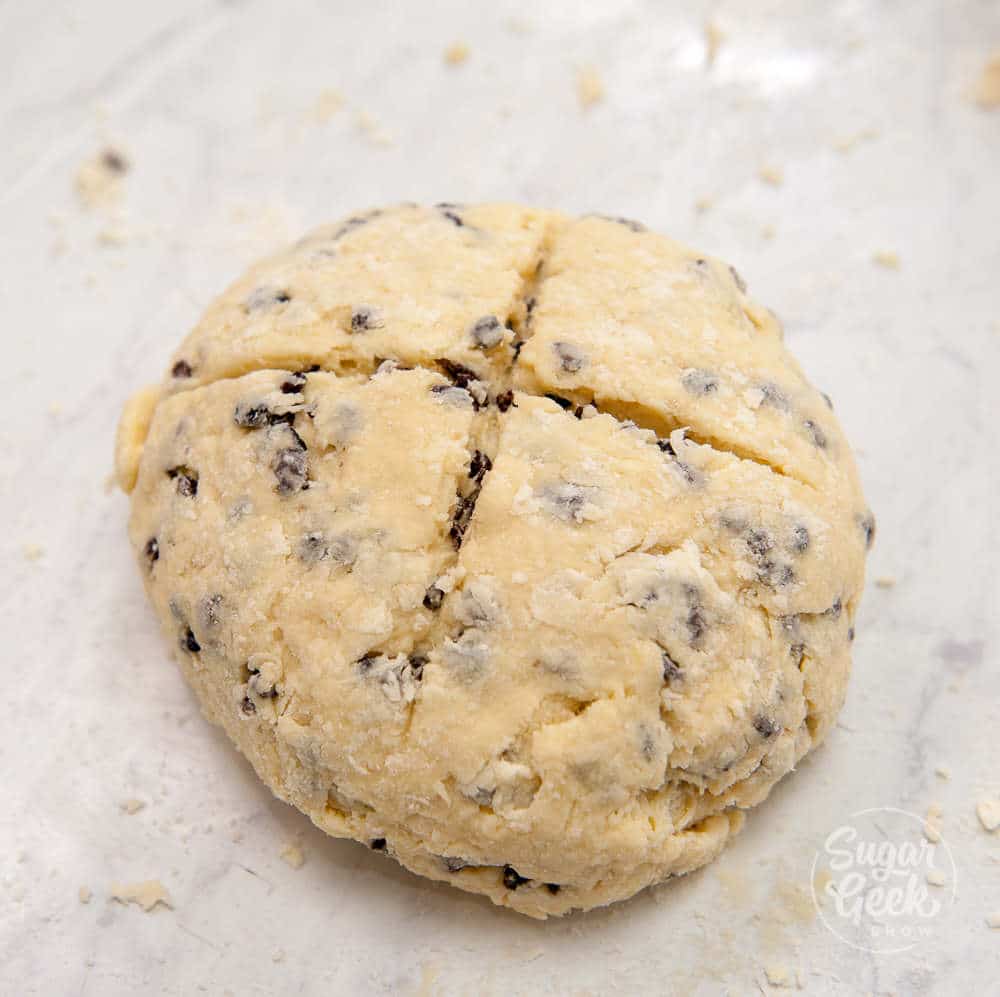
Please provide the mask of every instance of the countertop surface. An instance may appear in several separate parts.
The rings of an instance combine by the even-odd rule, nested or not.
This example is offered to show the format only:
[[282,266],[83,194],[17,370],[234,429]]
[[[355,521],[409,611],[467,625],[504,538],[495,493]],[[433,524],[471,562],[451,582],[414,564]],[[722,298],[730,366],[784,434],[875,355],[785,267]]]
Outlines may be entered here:
[[[399,3],[123,2],[20,4],[0,1],[0,342],[3,348],[0,464],[2,664],[7,707],[0,737],[0,992],[25,994],[748,993],[791,987],[822,994],[979,994],[1000,986],[1000,932],[987,924],[1000,909],[1000,835],[975,808],[1000,796],[1000,700],[997,500],[1000,346],[1000,108],[990,109],[984,69],[1000,47],[1000,6],[995,1],[659,3]],[[363,207],[402,200],[507,200],[632,217],[738,265],[756,298],[774,309],[810,378],[833,397],[880,525],[858,622],[853,682],[837,729],[749,818],[745,830],[716,864],[609,909],[542,924],[412,875],[357,844],[329,839],[273,796],[199,711],[163,644],[126,541],[127,500],[108,485],[116,417],[130,392],[160,377],[170,352],[212,297],[253,259],[319,223]],[[890,953],[841,941],[828,898],[814,906],[815,862],[830,834],[870,807],[930,816],[946,871],[924,933]],[[149,910],[111,898],[119,885],[158,879],[170,900]],[[107,179],[92,163],[109,147],[125,161],[124,175]]]

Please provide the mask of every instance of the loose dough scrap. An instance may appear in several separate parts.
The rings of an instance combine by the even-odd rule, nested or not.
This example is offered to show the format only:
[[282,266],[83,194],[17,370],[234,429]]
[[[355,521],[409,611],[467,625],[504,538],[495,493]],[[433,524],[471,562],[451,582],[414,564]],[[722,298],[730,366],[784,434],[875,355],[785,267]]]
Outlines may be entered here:
[[849,451],[826,398],[811,387],[784,347],[776,319],[751,301],[737,272],[625,219],[567,216],[513,206],[442,205],[375,210],[323,228],[239,280],[211,307],[171,360],[166,382],[127,406],[119,432],[117,478],[132,498],[130,531],[147,589],[182,668],[210,719],[222,725],[269,786],[330,834],[355,838],[416,870],[537,918],[605,904],[710,861],[777,781],[826,735],[844,699],[865,556],[874,532]]

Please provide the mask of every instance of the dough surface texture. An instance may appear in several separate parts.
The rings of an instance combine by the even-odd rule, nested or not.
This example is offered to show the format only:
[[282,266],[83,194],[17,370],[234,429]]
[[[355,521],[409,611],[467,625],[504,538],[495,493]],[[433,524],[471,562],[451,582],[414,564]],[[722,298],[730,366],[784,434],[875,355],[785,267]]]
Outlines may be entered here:
[[826,397],[812,387],[785,348],[776,318],[751,300],[735,270],[626,220],[565,215],[510,205],[447,205],[375,210],[314,231],[293,248],[252,268],[215,302],[173,356],[162,386],[138,393],[122,416],[116,457],[119,483],[131,496],[130,536],[150,600],[207,717],[223,727],[268,786],[331,835],[355,838],[418,872],[538,918],[606,904],[713,860],[753,806],[828,732],[845,697],[855,616],[874,524],[861,493],[852,456]]

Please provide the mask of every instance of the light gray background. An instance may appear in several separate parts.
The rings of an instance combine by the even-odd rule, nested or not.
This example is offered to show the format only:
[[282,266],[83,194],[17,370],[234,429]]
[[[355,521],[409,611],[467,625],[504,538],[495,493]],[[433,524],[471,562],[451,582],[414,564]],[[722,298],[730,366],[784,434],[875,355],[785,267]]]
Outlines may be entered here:
[[[1000,834],[988,835],[974,819],[977,798],[1000,794],[997,531],[1000,304],[1000,113],[975,108],[968,90],[1000,39],[1000,4],[989,0],[805,3],[610,2],[389,3],[0,2],[0,399],[0,509],[3,719],[0,723],[0,991],[84,995],[160,993],[744,993],[770,989],[764,970],[786,966],[810,993],[986,993],[1000,977],[1000,936],[983,918],[1000,907]],[[738,264],[754,294],[783,317],[788,341],[816,383],[831,394],[856,452],[880,529],[869,576],[894,576],[895,588],[869,586],[859,618],[853,683],[839,729],[749,820],[747,829],[717,865],[609,910],[541,925],[402,872],[388,859],[325,837],[269,795],[223,738],[204,722],[160,641],[125,540],[126,499],[106,490],[116,417],[127,394],[160,376],[169,353],[210,298],[250,260],[323,219],[399,199],[506,199],[631,216]],[[814,854],[828,832],[861,807],[896,806],[921,814],[936,801],[957,866],[957,895],[916,950],[879,958],[843,946],[801,904]],[[130,157],[122,219],[84,210],[73,193],[75,172],[108,141]],[[111,882],[160,877],[175,905],[146,914],[108,900]],[[605,79],[606,99],[585,113],[576,101],[575,72],[590,63]],[[708,69],[702,25],[713,15],[727,38]],[[323,123],[315,104],[328,87],[341,91],[346,106]],[[441,52],[454,39],[471,46],[465,66],[446,67]],[[278,854],[297,835],[308,861],[296,872]],[[900,254],[898,272],[871,262],[880,249]],[[761,182],[763,166],[783,169],[781,187]],[[119,803],[135,796],[147,807],[129,817]],[[357,125],[364,111],[391,144]],[[870,129],[848,152],[835,145]]]

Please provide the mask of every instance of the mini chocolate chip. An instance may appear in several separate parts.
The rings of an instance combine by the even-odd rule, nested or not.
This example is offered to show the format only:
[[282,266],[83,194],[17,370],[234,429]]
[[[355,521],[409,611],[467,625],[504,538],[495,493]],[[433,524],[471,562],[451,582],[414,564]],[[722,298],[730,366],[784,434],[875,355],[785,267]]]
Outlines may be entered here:
[[548,393],[544,396],[553,401],[563,409],[567,411],[572,410],[575,404],[570,400],[564,397],[552,393]]
[[855,629],[853,626],[848,629],[848,634],[847,634],[849,642],[853,642],[855,638]]
[[699,604],[695,604],[690,608],[685,621],[689,637],[689,642],[693,647],[698,645],[708,626],[707,618],[702,608]]
[[840,617],[842,610],[842,602],[839,597],[828,609],[824,611],[824,615],[836,619]]
[[160,549],[157,537],[151,537],[146,543],[144,547],[144,554],[149,564],[150,570],[155,562],[159,559],[160,553]]
[[292,437],[291,448],[300,451],[307,451],[308,448],[303,439],[294,428],[291,421],[295,418],[293,413],[286,413],[292,418],[288,419],[281,417],[275,417],[273,424],[284,422],[291,437]]
[[656,444],[660,450],[670,456],[675,457],[676,453],[674,448],[669,439],[658,439]]
[[478,490],[467,496],[459,496],[449,533],[456,550],[460,548],[473,515],[478,494]]
[[235,423],[242,428],[255,429],[268,425],[270,412],[266,405],[259,403],[240,402],[235,406],[233,418]]
[[666,651],[661,649],[662,669],[663,681],[670,683],[682,677],[682,669],[677,663]]
[[808,549],[810,542],[810,535],[806,526],[799,525],[793,528],[791,546],[794,551],[801,553]]
[[704,396],[716,391],[720,382],[717,376],[708,371],[702,370],[689,370],[681,378],[682,383],[686,390],[693,394]]
[[280,389],[282,393],[289,394],[297,394],[302,392],[307,382],[306,374],[302,372],[297,372],[292,374],[281,384]]
[[805,650],[805,644],[801,642],[797,642],[790,645],[790,654],[793,658],[800,659],[803,657]]
[[763,396],[762,403],[768,404],[782,410],[787,410],[789,407],[789,402],[786,396],[777,386],[772,383],[763,383],[758,386]]
[[303,535],[298,546],[298,555],[301,560],[307,563],[314,563],[324,559],[329,556],[329,549],[324,535],[319,532],[311,532]]
[[351,319],[351,333],[357,333],[374,330],[382,327],[384,323],[376,309],[367,305],[359,305],[352,310]]
[[385,838],[376,838],[371,840],[369,844],[371,849],[377,851],[385,851],[387,847],[387,843]]
[[825,393],[821,393],[824,400],[829,409],[832,410],[834,408],[832,400],[830,396],[824,392]]
[[550,894],[555,895],[559,893],[561,888],[560,884],[552,883],[544,883],[545,887]]
[[423,601],[423,606],[429,610],[436,611],[440,608],[445,594],[439,587],[433,585],[427,588]]
[[468,867],[469,863],[462,859],[462,858],[442,856],[441,861],[445,868],[450,872],[457,872]]
[[496,403],[497,407],[501,413],[507,412],[514,402],[514,393],[511,389],[502,393],[496,397]]
[[747,284],[735,268],[731,264],[728,268],[733,280],[740,292],[745,294],[747,291]]
[[276,488],[279,495],[286,496],[306,488],[308,477],[308,458],[301,448],[285,448],[277,452],[271,463],[271,468],[277,481]]
[[529,882],[529,878],[521,876],[511,865],[504,865],[502,873],[502,881],[505,888],[512,891],[517,889],[525,883]]
[[468,477],[480,483],[483,478],[492,468],[492,462],[489,457],[477,449],[474,453],[470,461],[470,467],[468,473]]
[[445,208],[439,208],[441,215],[446,219],[452,222],[457,227],[463,227],[464,223],[460,216],[452,210]]
[[190,627],[188,627],[182,641],[184,648],[192,653],[197,653],[201,651],[201,647]]
[[774,735],[780,728],[773,720],[763,715],[759,715],[754,719],[753,724],[754,728],[760,735],[766,739]]
[[250,716],[256,713],[256,706],[252,699],[248,696],[245,696],[241,703],[241,710],[244,715]]
[[168,470],[167,476],[176,482],[176,490],[178,495],[191,498],[196,497],[198,490],[198,474],[185,466],[182,465]]
[[825,449],[828,445],[828,439],[824,431],[811,419],[807,419],[802,424],[809,434],[815,446],[820,449]]
[[791,584],[795,579],[795,573],[789,565],[773,561],[769,558],[762,560],[759,564],[757,575],[758,580],[771,587],[778,588]]
[[558,359],[562,371],[569,373],[577,373],[587,365],[588,361],[586,356],[580,348],[574,344],[558,340],[551,345]]
[[201,602],[199,609],[199,618],[206,628],[211,628],[217,626],[220,620],[220,610],[223,600],[223,596],[217,593],[205,597]]
[[503,328],[495,315],[487,315],[477,320],[471,327],[469,331],[474,347],[483,350],[489,350],[500,344],[503,338]]
[[426,655],[418,654],[412,654],[408,656],[408,663],[412,674],[415,680],[422,681],[424,667],[428,664],[429,659]]
[[[345,221],[333,235],[333,240],[335,241],[341,238],[346,234],[359,227],[367,224],[370,218],[358,216],[352,216]],[[372,217],[379,212],[373,212]]]
[[173,377],[178,379],[191,377],[193,373],[191,365],[186,361],[181,359],[174,364],[171,371]]
[[473,382],[481,380],[478,374],[471,369],[465,366],[446,359],[438,359],[436,362],[456,387],[467,388]]
[[858,517],[858,521],[861,529],[865,544],[866,549],[871,549],[874,542],[876,530],[876,522],[872,513],[868,512],[862,516]]
[[269,309],[281,304],[291,301],[291,295],[286,289],[269,286],[263,286],[254,290],[246,299],[244,303],[244,308],[246,312],[250,313]]
[[769,551],[774,547],[774,541],[770,534],[764,529],[753,529],[747,530],[746,539],[747,546],[751,553],[756,559],[760,559]]
[[530,318],[537,304],[537,300],[535,296],[530,296],[525,299],[525,306],[526,316]]
[[364,676],[369,672],[375,663],[383,656],[379,653],[369,652],[357,661],[357,665],[359,673]]

